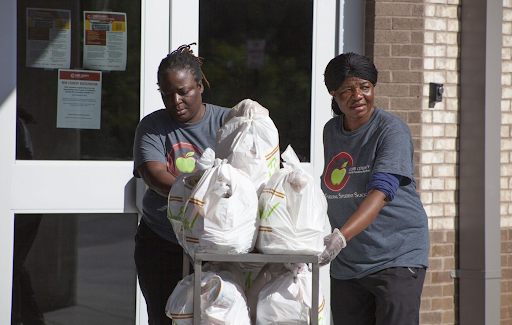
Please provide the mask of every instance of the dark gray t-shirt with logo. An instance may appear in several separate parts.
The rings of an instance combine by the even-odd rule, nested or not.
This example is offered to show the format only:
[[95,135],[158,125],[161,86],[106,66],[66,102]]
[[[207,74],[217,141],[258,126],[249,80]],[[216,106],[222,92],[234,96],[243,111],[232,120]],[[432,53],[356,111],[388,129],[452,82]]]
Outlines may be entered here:
[[[215,149],[216,134],[230,110],[226,108],[206,103],[206,113],[200,121],[193,123],[178,123],[172,120],[164,108],[148,115],[141,120],[136,131],[134,145],[134,168],[133,172],[135,177],[140,177],[137,171],[138,166],[145,162],[152,161],[160,162],[167,166],[168,171],[176,177],[182,172],[192,172],[195,168],[195,163],[200,157],[206,148]],[[162,196],[153,190],[148,188],[143,199],[143,217],[148,226],[160,236],[174,243],[178,243],[171,225],[167,218],[167,210],[168,198]]]
[[324,151],[325,165],[320,183],[328,202],[328,213],[332,228],[341,228],[353,214],[366,196],[366,186],[372,174],[378,172],[402,175],[402,180],[394,199],[381,210],[373,223],[366,229],[352,239],[331,264],[331,276],[337,279],[360,278],[386,268],[395,267],[428,267],[429,237],[427,216],[417,193],[414,177],[413,146],[411,135],[408,126],[399,118],[377,107],[371,118],[365,125],[354,131],[344,131],[343,126],[343,115],[332,118],[324,127]]

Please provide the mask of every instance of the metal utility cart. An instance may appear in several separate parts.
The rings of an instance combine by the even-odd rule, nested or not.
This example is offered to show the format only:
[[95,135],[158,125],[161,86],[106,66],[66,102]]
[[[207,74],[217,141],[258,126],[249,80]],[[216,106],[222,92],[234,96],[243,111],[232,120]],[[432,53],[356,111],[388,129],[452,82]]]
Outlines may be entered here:
[[202,262],[214,261],[217,262],[251,262],[274,263],[283,263],[287,262],[292,263],[312,263],[312,303],[310,317],[311,317],[310,324],[313,325],[318,325],[319,271],[318,256],[314,255],[287,255],[281,254],[277,255],[253,253],[238,255],[222,254],[200,253],[196,253],[194,263],[194,295],[193,299],[194,303],[193,307],[194,317],[193,325],[199,325],[201,312],[200,303],[201,282]]

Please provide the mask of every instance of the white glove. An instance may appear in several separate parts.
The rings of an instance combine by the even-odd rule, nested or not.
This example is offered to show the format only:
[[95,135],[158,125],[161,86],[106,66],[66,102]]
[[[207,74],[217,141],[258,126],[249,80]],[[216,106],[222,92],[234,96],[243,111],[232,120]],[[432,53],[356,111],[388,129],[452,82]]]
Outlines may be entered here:
[[346,240],[342,233],[336,228],[334,228],[333,233],[324,237],[324,241],[325,249],[318,257],[319,261],[319,265],[320,267],[324,266],[328,264],[339,254],[341,250],[347,246]]

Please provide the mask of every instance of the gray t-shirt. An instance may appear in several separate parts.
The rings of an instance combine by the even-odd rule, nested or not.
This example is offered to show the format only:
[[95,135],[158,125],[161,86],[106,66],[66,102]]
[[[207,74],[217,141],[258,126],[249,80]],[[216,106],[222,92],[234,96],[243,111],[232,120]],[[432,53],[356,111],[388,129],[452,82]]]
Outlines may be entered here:
[[[140,177],[137,169],[143,162],[156,161],[165,164],[169,172],[176,177],[182,172],[192,172],[195,168],[195,163],[207,147],[215,150],[216,133],[222,125],[230,109],[210,104],[206,104],[205,116],[198,122],[185,124],[174,122],[164,108],[148,115],[141,120],[136,131],[134,145],[134,177]],[[168,198],[162,196],[153,190],[148,188],[143,199],[143,219],[151,229],[163,238],[175,243],[178,243],[171,225],[167,218],[167,210]]]
[[354,131],[344,131],[343,126],[343,115],[332,118],[324,127],[324,150],[325,166],[320,183],[328,202],[328,213],[332,228],[341,228],[353,214],[366,196],[366,186],[372,174],[378,172],[402,175],[402,180],[394,199],[382,208],[375,220],[369,227],[352,239],[331,264],[331,276],[337,279],[360,278],[386,268],[395,267],[427,267],[429,246],[428,219],[416,190],[416,184],[414,179],[413,144],[408,126],[399,118],[377,107],[371,118],[365,125]]

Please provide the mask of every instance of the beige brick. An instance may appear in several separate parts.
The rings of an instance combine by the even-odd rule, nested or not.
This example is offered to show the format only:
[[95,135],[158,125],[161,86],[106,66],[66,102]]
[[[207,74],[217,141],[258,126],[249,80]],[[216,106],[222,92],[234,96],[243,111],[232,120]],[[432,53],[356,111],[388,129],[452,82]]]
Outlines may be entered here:
[[432,202],[433,193],[431,192],[422,192],[420,196],[421,200],[423,204],[431,204]]
[[454,220],[453,218],[433,218],[432,221],[432,229],[441,229],[445,230],[450,229],[455,229],[455,225]]
[[448,190],[457,190],[458,188],[458,183],[456,178],[446,178],[445,181],[445,189]]
[[459,56],[459,47],[457,46],[447,46],[446,55],[447,57],[452,58],[458,58]]
[[507,164],[508,165],[503,165],[503,163],[500,167],[500,172],[501,176],[512,176],[512,166]]
[[454,204],[446,204],[444,207],[444,216],[449,217],[453,217],[457,216],[457,206]]
[[433,70],[434,68],[434,60],[435,62],[434,58],[425,58],[424,61],[424,69],[429,70]]
[[433,193],[433,203],[453,203],[455,202],[454,193],[453,191],[437,191]]
[[442,178],[432,178],[431,181],[431,188],[434,190],[444,190],[444,179]]
[[421,117],[421,121],[424,123],[432,123],[433,116],[433,112],[425,111],[423,111]]
[[501,139],[501,150],[512,150],[512,139]]
[[433,176],[436,177],[454,177],[456,176],[455,167],[456,166],[450,165],[434,165],[433,168]]
[[425,45],[424,50],[424,55],[427,57],[445,57],[446,55],[446,49],[447,49],[446,45]]
[[512,24],[510,23],[503,23],[502,26],[502,33],[505,34],[511,34],[512,32]]
[[411,41],[411,32],[409,31],[383,30],[376,30],[375,33],[375,37],[376,43],[410,43]]
[[440,19],[436,18],[426,18],[425,21],[425,29],[428,30],[441,31],[445,31],[447,28],[447,21],[445,20]]
[[[433,150],[434,146],[434,139],[430,138],[422,138],[421,141],[421,150],[424,151],[429,150]],[[424,167],[428,167],[430,166],[426,166]]]
[[442,83],[444,84],[445,82],[445,74],[441,72],[435,72],[425,71],[424,74],[424,82],[427,83],[433,82]]
[[421,162],[424,164],[436,164],[443,163],[444,161],[444,156],[443,152],[423,152],[421,155]]
[[455,150],[456,148],[456,139],[435,139],[434,144],[434,150]]
[[427,44],[434,44],[435,34],[434,32],[430,32],[426,31],[424,34],[424,43]]
[[[456,124],[449,124],[445,126],[445,136],[448,137],[454,137],[454,138],[458,136],[458,125]],[[433,113],[435,113],[434,111]]]
[[458,162],[457,160],[458,154],[457,156],[457,152],[445,152],[444,155],[444,159],[446,164],[450,163],[454,164]]
[[392,18],[388,17],[376,17],[375,20],[375,25],[374,27],[377,31],[378,29],[385,30],[390,30],[392,27]]
[[510,126],[506,125],[502,125],[500,129],[500,133],[501,137],[509,137],[510,135]]
[[503,21],[512,21],[512,10],[508,9],[503,9]]
[[458,8],[454,6],[440,6],[436,7],[436,17],[449,18],[457,18],[457,10]]
[[505,86],[511,86],[512,84],[512,75],[508,74],[502,74],[501,79],[501,84]]
[[428,4],[429,5],[425,5],[425,16],[428,17],[434,17],[436,13],[436,7],[437,6]]
[[433,112],[433,122],[436,123],[456,124],[457,122],[457,113],[455,112],[448,112],[444,111],[446,112]]
[[454,84],[458,84],[459,80],[458,72],[456,71],[446,71],[446,83]]
[[509,187],[509,181],[510,181],[508,177],[501,177],[500,180],[500,189],[508,189]]
[[509,161],[509,153],[507,152],[501,152],[500,155],[500,162],[503,163],[508,163]]
[[460,28],[460,25],[458,20],[456,19],[449,19],[447,22],[447,31],[454,32],[459,32]]
[[512,124],[512,113],[502,113],[501,116],[501,123],[504,124],[508,124],[508,125]]
[[511,109],[511,101],[509,100],[502,100],[501,103],[501,110],[502,112],[506,111],[510,111]]

